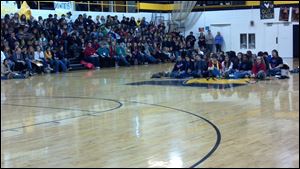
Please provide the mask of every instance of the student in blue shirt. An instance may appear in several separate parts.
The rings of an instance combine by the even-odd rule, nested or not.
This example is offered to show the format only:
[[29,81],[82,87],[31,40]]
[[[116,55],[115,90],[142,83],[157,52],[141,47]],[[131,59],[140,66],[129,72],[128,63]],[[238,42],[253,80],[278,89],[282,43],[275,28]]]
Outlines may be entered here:
[[216,52],[221,52],[221,50],[223,43],[223,38],[220,33],[221,32],[217,32],[217,36],[216,34],[215,38]]

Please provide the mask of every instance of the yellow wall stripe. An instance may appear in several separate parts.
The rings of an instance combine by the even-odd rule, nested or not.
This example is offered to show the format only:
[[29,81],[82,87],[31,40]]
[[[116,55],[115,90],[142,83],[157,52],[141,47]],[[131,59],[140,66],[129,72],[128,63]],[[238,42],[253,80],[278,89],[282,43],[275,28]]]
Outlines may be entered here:
[[299,4],[299,1],[274,1],[275,6],[276,5],[287,4]]
[[[299,1],[274,1],[274,5],[278,5],[291,4],[299,4]],[[246,1],[246,6],[259,6],[260,5],[260,1]]]
[[[145,3],[138,3],[138,8],[141,10],[145,10],[162,11],[172,11],[174,8],[175,7],[174,4],[163,4]],[[274,4],[277,5],[299,4],[299,1],[274,1]],[[238,5],[239,7],[248,6],[258,6],[260,5],[260,1],[246,1],[246,5]],[[210,7],[210,6],[203,7],[198,6],[197,9],[200,8],[222,8],[231,7],[229,6],[214,6]],[[236,5],[235,7],[237,7]]]
[[160,11],[158,10],[168,11],[173,10],[173,4],[161,4],[145,3],[139,3],[139,9],[142,10],[156,10]]

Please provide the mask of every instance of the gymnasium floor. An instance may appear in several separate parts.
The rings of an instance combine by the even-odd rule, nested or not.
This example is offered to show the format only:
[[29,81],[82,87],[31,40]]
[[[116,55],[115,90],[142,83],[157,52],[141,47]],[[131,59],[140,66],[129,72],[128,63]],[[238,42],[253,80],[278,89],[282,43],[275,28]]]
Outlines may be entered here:
[[[91,71],[77,71],[64,74],[37,76],[24,80],[1,81],[1,167],[299,167],[299,74],[294,74],[287,80],[273,80],[225,88],[212,87],[205,85],[194,87],[170,85],[129,85],[129,83],[148,81],[153,73],[172,69],[172,64],[134,66],[129,68],[113,68]],[[300,62],[290,60],[291,65],[298,66]]]

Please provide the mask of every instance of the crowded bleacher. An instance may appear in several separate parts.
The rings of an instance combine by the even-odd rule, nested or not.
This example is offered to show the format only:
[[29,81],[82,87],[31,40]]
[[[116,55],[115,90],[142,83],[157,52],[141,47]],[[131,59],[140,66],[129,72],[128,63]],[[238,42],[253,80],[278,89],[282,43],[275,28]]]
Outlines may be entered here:
[[250,77],[263,79],[267,76],[281,75],[282,69],[290,69],[283,62],[277,51],[273,50],[270,55],[266,52],[260,52],[256,55],[249,51],[245,54],[232,51],[224,52],[221,50],[223,41],[224,41],[220,32],[214,32],[217,34],[214,38],[209,30],[205,36],[202,32],[197,41],[192,31],[187,37],[176,29],[169,31],[163,21],[156,25],[153,21],[148,22],[145,18],[140,19],[124,17],[120,19],[116,16],[98,16],[94,18],[85,14],[78,16],[76,20],[71,20],[71,13],[64,14],[60,16],[49,14],[48,18],[42,18],[42,17],[26,19],[25,15],[20,16],[17,12],[13,15],[6,15],[1,20],[1,79],[24,78],[37,74],[66,72],[73,69],[71,62],[80,64],[87,69],[98,69],[106,67],[113,67],[163,63],[170,62],[175,62],[175,66],[168,76],[174,78],[200,77],[213,78],[239,78]]

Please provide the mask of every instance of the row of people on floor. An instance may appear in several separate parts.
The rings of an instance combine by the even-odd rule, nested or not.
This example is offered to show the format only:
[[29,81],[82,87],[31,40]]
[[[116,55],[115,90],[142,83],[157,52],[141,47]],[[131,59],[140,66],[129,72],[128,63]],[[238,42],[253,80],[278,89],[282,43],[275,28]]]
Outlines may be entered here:
[[232,51],[224,53],[210,53],[206,55],[200,54],[195,51],[191,55],[187,53],[183,52],[180,57],[178,57],[176,62],[171,72],[166,74],[154,74],[153,77],[157,77],[166,76],[174,78],[186,78],[190,77],[199,78],[225,78],[229,79],[230,78],[237,79],[241,78],[250,77],[258,79],[264,79],[268,76],[274,76],[278,75],[282,78],[288,78],[289,65],[284,64],[282,58],[278,54],[278,50],[273,50],[271,56],[266,52],[259,52],[255,56],[250,50],[246,54],[240,53],[236,54]]

